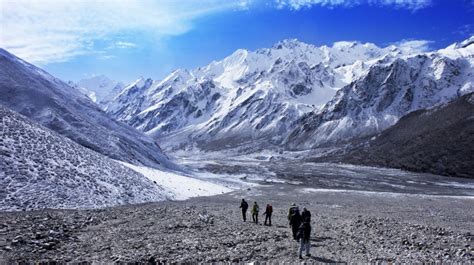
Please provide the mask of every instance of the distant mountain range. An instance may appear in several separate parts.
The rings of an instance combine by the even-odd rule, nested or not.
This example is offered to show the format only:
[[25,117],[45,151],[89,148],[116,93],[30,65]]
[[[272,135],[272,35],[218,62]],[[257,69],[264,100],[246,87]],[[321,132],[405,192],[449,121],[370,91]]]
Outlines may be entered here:
[[405,47],[390,46],[382,48],[370,43],[338,42],[331,46],[318,47],[295,40],[287,40],[277,43],[273,47],[254,51],[238,50],[228,57],[193,70],[176,70],[161,81],[141,78],[127,86],[111,100],[102,105],[103,109],[118,120],[125,122],[160,141],[164,149],[169,151],[186,149],[211,150],[235,149],[240,152],[248,152],[266,149],[279,149],[302,150],[319,146],[343,142],[379,133],[393,125],[402,117],[410,112],[443,104],[474,90],[473,63],[474,49],[473,38],[437,51],[425,52]]
[[[178,168],[161,149],[170,152],[186,150],[200,152],[225,150],[230,155],[263,151],[296,151],[332,147],[334,151],[325,156],[305,158],[312,160],[336,161],[396,167],[456,176],[472,177],[471,156],[456,154],[473,153],[473,146],[462,142],[469,141],[472,128],[472,108],[464,102],[472,102],[465,97],[474,91],[474,37],[440,50],[428,52],[396,46],[378,47],[374,44],[353,42],[338,42],[331,46],[318,47],[295,40],[282,41],[269,48],[254,51],[238,50],[228,57],[193,70],[176,70],[162,80],[140,78],[127,86],[101,75],[74,83],[66,83],[4,50],[0,50],[0,105],[6,107],[5,116],[20,114],[78,144],[116,160],[163,169],[174,169]],[[440,141],[448,135],[458,135],[446,142]]]
[[453,100],[463,95],[474,91],[474,38],[459,44],[454,44],[445,49],[438,51],[403,57],[388,61],[382,59],[373,65],[360,77],[338,91],[335,97],[326,104],[322,109],[311,112],[303,116],[295,125],[295,129],[291,132],[286,140],[287,145],[295,149],[308,148],[332,142],[346,141],[379,133],[393,125],[403,116],[411,112],[421,109],[430,108]]

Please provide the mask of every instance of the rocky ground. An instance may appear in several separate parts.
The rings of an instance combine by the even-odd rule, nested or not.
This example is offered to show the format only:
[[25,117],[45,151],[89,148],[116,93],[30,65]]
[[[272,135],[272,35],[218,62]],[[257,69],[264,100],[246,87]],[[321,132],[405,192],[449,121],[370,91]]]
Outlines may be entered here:
[[[243,262],[262,261],[299,262],[297,254],[297,244],[292,238],[286,219],[287,208],[292,201],[311,210],[313,230],[311,242],[313,256],[304,260],[310,262],[453,262],[474,263],[474,199],[470,197],[458,197],[439,195],[426,196],[422,195],[352,191],[325,191],[288,184],[274,184],[212,197],[203,197],[180,202],[166,202],[91,210],[50,210],[26,212],[5,212],[0,214],[0,262],[5,263],[26,261],[31,262],[50,261],[99,262],[130,261],[149,262]],[[241,221],[238,205],[241,197],[246,197],[249,202],[258,201],[262,209],[266,203],[272,203],[274,208],[273,226],[269,227]]]

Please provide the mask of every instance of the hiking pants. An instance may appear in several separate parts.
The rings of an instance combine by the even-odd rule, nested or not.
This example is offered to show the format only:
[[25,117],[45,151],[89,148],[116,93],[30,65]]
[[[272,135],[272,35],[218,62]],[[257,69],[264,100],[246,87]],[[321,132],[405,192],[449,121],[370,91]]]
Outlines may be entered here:
[[291,229],[292,228],[293,239],[294,238],[296,240],[297,240],[297,236],[299,228],[299,225],[292,225]]
[[252,213],[253,222],[257,224],[258,224],[258,212],[256,213]]
[[271,225],[271,214],[266,214],[265,220],[264,224],[267,225],[267,219],[269,222],[270,227]]
[[300,241],[299,256],[302,256],[303,250],[306,250],[306,253],[304,254],[309,255],[310,253],[310,241],[309,239],[305,240],[306,239],[301,238]]
[[245,209],[246,210],[242,209],[242,215],[244,223],[246,220],[246,214],[247,210]]

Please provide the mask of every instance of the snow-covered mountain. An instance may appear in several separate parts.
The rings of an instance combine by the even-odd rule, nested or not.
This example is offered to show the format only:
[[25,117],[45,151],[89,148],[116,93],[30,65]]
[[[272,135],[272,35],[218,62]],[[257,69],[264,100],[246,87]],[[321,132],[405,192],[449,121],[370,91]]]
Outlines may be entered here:
[[254,147],[259,140],[265,145],[273,143],[278,144],[294,129],[293,124],[304,115],[319,109],[335,95],[338,90],[362,76],[375,64],[380,61],[391,62],[400,57],[418,53],[421,51],[393,46],[381,48],[369,43],[364,44],[356,42],[338,42],[330,47],[326,46],[318,47],[293,40],[286,40],[276,44],[270,48],[253,51],[238,50],[221,61],[215,61],[206,66],[191,70],[176,70],[161,81],[141,78],[128,86],[111,102],[106,111],[118,119],[158,139],[166,149],[182,148],[195,145],[205,149],[218,149],[239,146],[246,143]]
[[71,140],[56,133],[29,120],[25,117],[0,105],[0,210],[42,209],[46,208],[92,208],[134,203],[157,201],[168,199],[169,193],[157,184],[127,167],[78,144]]
[[382,59],[370,67],[367,72],[350,84],[339,90],[334,98],[321,109],[307,114],[294,124],[294,129],[286,140],[287,146],[297,149],[304,149],[331,142],[363,137],[378,133],[393,125],[403,116],[415,110],[428,108],[445,103],[465,94],[474,91],[474,37],[461,43],[452,45],[442,50],[397,59],[393,61]]
[[75,83],[69,81],[69,84],[77,89],[82,93],[88,96],[92,101],[96,103],[103,108],[105,108],[109,102],[119,94],[123,89],[125,87],[123,83],[116,81],[110,79],[104,75],[99,75],[88,78],[82,79]]
[[88,148],[115,159],[155,167],[165,166],[170,167],[174,166],[163,153],[157,143],[149,137],[127,125],[116,121],[104,112],[88,98],[62,81],[54,77],[42,70],[18,58],[4,50],[0,48],[0,104],[24,115]]

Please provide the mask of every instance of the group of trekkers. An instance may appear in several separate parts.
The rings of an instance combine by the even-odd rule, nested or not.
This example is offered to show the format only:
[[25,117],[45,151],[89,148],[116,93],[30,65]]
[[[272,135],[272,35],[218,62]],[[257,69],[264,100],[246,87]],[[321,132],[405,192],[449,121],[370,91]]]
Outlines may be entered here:
[[[298,207],[294,202],[289,209],[288,214],[288,220],[292,231],[293,239],[300,242],[299,252],[299,258],[302,259],[302,255],[304,250],[307,257],[310,257],[310,245],[311,223],[311,215],[310,211],[303,207],[301,214]],[[265,210],[266,211],[262,214],[266,216],[264,224],[265,225],[271,226],[271,218],[273,211],[273,207],[268,203]],[[252,219],[255,224],[258,224],[259,206],[255,201],[251,210],[252,215]],[[245,223],[247,219],[246,216],[249,206],[245,199],[242,199],[240,207],[242,211],[243,220]]]

